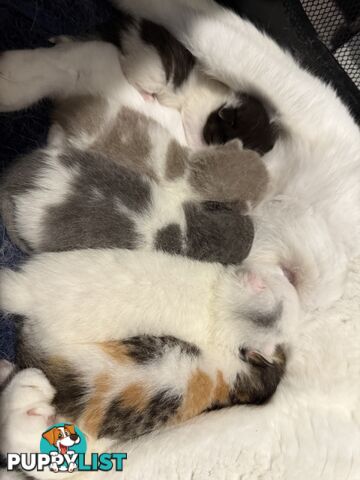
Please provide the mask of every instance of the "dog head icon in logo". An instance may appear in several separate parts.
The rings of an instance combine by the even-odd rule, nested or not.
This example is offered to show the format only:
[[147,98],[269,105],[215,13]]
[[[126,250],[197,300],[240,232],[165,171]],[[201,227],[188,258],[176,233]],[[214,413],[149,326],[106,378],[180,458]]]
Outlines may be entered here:
[[75,425],[66,423],[55,425],[43,433],[40,446],[41,453],[47,453],[51,455],[53,459],[49,468],[55,472],[59,471],[64,471],[73,472],[77,467],[77,463],[76,463],[79,453],[86,453],[86,441],[84,436],[80,430]]

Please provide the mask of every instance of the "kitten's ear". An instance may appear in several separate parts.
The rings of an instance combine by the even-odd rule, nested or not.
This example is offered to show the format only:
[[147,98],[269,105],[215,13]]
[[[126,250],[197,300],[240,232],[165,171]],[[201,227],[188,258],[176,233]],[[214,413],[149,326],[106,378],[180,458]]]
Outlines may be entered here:
[[235,138],[231,140],[224,145],[222,147],[229,151],[232,150],[236,151],[243,150],[243,144],[241,140],[237,138]]

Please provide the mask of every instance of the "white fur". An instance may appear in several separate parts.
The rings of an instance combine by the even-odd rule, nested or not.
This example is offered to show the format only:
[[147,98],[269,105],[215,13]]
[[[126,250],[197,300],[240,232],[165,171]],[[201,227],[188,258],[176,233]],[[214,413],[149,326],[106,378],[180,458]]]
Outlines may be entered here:
[[68,168],[62,165],[61,161],[58,160],[58,155],[62,152],[55,148],[50,148],[43,152],[44,166],[40,173],[34,181],[34,189],[25,193],[17,198],[15,210],[15,220],[18,226],[18,230],[20,237],[26,238],[31,247],[36,249],[42,242],[43,221],[48,208],[61,204],[71,192],[74,183],[79,172],[75,167]]
[[311,309],[330,304],[342,294],[348,261],[359,252],[358,236],[360,221],[359,195],[360,175],[360,133],[348,110],[339,99],[333,89],[301,68],[289,53],[285,52],[272,40],[247,21],[209,1],[191,4],[182,2],[155,0],[116,0],[114,3],[132,12],[164,25],[201,61],[205,70],[212,76],[222,81],[235,91],[255,92],[268,99],[279,113],[279,120],[287,132],[264,158],[271,174],[273,191],[268,203],[257,210],[259,232],[252,253],[253,259],[281,264],[298,275],[298,289],[304,304]]
[[[345,295],[330,309],[319,312],[309,318],[298,335],[296,347],[288,366],[288,373],[271,402],[263,408],[237,407],[204,415],[183,425],[150,435],[126,444],[100,442],[90,447],[92,451],[124,451],[128,453],[128,460],[125,464],[125,476],[131,480],[166,479],[217,479],[236,480],[242,477],[251,480],[302,480],[306,477],[312,480],[358,480],[360,476],[360,396],[358,380],[360,375],[360,324],[358,320],[360,283],[360,258],[351,264]],[[105,474],[74,474],[72,478],[105,479]],[[119,473],[106,473],[106,480],[117,480]],[[39,436],[33,439],[37,448]],[[16,420],[8,415],[9,422]]]
[[[4,310],[21,314],[26,317],[23,333],[32,345],[51,356],[59,356],[74,365],[75,369],[91,381],[104,370],[104,356],[97,342],[122,339],[141,334],[172,335],[197,345],[204,353],[199,363],[194,364],[194,370],[200,367],[215,380],[217,369],[221,368],[225,380],[232,383],[240,370],[248,372],[248,365],[239,361],[239,347],[247,347],[271,356],[277,344],[284,342],[292,344],[299,322],[299,307],[296,293],[280,269],[258,271],[250,265],[243,267],[224,267],[218,264],[208,264],[161,253],[114,250],[87,250],[37,255],[18,272],[3,270],[0,275],[0,307]],[[45,378],[36,370],[28,369],[15,376],[5,390],[2,400],[2,416],[0,420],[3,434],[1,448],[3,453],[14,451],[34,451],[35,440],[46,428],[49,416],[54,413],[50,403],[54,392]],[[146,379],[149,388],[173,384],[181,391],[187,383],[192,361],[190,357],[181,361],[175,350],[167,354],[159,363],[158,368],[129,366],[118,370],[116,362],[105,358],[106,370],[112,377],[113,394],[125,385]],[[275,325],[261,328],[246,316],[254,312],[271,313],[280,301],[283,305],[282,315]],[[17,432],[24,429],[30,433],[19,442]],[[177,366],[177,376],[175,380],[168,373]],[[27,425],[37,421],[36,428],[28,429]],[[100,448],[95,444],[93,452]]]
[[[114,249],[110,250],[85,250],[37,255],[23,267],[21,272],[1,271],[0,305],[4,310],[24,315],[29,318],[29,329],[39,345],[52,355],[56,352],[62,354],[62,344],[59,340],[59,328],[66,333],[66,343],[70,348],[80,342],[104,341],[125,338],[139,334],[172,335],[199,346],[212,344],[236,352],[240,345],[262,350],[270,338],[274,344],[287,340],[298,320],[298,308],[296,294],[280,269],[263,269],[250,265],[246,267],[224,267],[218,264],[208,264],[157,252],[132,251]],[[284,304],[283,313],[280,324],[273,328],[258,331],[251,321],[245,318],[246,308],[258,311],[271,312],[281,300]],[[264,285],[264,289],[254,290],[249,275],[252,270]]]

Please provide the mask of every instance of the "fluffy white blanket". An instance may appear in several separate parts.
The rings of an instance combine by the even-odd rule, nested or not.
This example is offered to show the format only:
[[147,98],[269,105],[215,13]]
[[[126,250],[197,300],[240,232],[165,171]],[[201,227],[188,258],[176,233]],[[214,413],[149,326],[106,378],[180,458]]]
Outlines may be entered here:
[[271,402],[263,407],[237,407],[204,415],[180,427],[149,436],[121,448],[129,453],[123,476],[117,473],[114,477],[135,480],[189,479],[294,480],[360,480],[360,258],[351,265],[345,296],[330,310],[316,313],[305,324],[289,363],[288,373]]

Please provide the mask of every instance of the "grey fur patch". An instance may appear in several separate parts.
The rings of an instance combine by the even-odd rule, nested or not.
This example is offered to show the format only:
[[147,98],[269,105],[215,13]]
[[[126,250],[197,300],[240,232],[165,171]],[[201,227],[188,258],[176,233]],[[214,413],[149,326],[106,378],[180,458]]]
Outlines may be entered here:
[[134,110],[125,107],[122,108],[114,122],[108,125],[106,129],[102,132],[94,143],[91,148],[112,159],[113,161],[138,173],[146,175],[154,180],[158,179],[151,163],[151,157],[152,141],[150,137],[150,131],[151,127],[160,128],[155,121]]
[[186,168],[188,157],[187,150],[183,147],[176,141],[172,140],[169,144],[167,154],[165,177],[169,180],[176,180],[176,179],[184,176]]
[[30,246],[19,234],[15,219],[15,202],[17,197],[24,194],[34,188],[35,182],[45,163],[46,153],[42,150],[36,150],[30,154],[15,160],[0,180],[0,214],[12,242],[29,254],[32,250]]
[[200,354],[200,349],[195,345],[181,340],[172,336],[161,336],[141,335],[120,342],[127,347],[127,351],[130,357],[134,359],[137,363],[146,364],[158,360],[169,351],[177,348],[181,354],[183,354],[194,357],[198,357]]
[[177,88],[183,84],[189,76],[196,62],[195,57],[174,37],[164,27],[147,20],[142,20],[140,26],[140,35],[142,40],[146,43],[153,46],[157,50],[163,65],[167,81],[172,80],[174,87]]
[[266,313],[258,311],[246,312],[246,318],[261,328],[273,328],[278,321],[281,317],[283,310],[283,304],[279,303],[275,309],[271,312]]
[[227,204],[221,204],[214,202],[206,202],[202,204],[190,203],[184,204],[184,209],[187,223],[186,244],[186,255],[194,259],[212,262],[218,262],[225,265],[230,264],[240,264],[249,254],[254,238],[254,228],[251,218],[248,216],[241,215],[237,205]]
[[182,400],[181,396],[167,389],[163,389],[154,395],[150,400],[144,410],[131,409],[123,404],[121,397],[112,401],[105,415],[99,437],[107,437],[119,439],[123,441],[130,440],[150,432],[160,427],[165,424],[175,415],[181,404]]
[[54,206],[48,209],[44,222],[44,239],[42,245],[42,250],[53,251],[66,250],[80,248],[108,248],[113,247],[133,249],[137,247],[140,238],[133,220],[122,211],[121,207],[135,213],[144,213],[151,204],[151,187],[149,181],[132,171],[122,167],[102,155],[92,152],[73,151],[61,157],[65,166],[78,166],[80,173],[76,177],[72,191],[67,200],[60,205]]
[[78,95],[55,101],[55,108],[52,116],[55,123],[58,123],[65,131],[70,138],[77,138],[82,133],[89,135],[95,135],[100,129],[101,124],[106,120],[106,112],[108,105],[105,99],[99,96],[87,95]]
[[124,106],[114,120],[108,112],[109,106],[104,98],[85,95],[64,99],[58,102],[54,114],[54,119],[65,131],[68,137],[76,140],[82,133],[94,137],[94,141],[89,149],[107,157],[115,162],[140,174],[144,174],[156,181],[156,175],[152,167],[150,157],[152,145],[149,130],[157,122],[140,113]]
[[155,249],[160,250],[172,254],[176,254],[180,255],[182,253],[183,241],[181,229],[179,225],[174,223],[175,224],[170,224],[158,230],[156,235],[155,242]]
[[265,165],[257,153],[247,150],[241,150],[238,140],[234,140],[224,145],[215,147],[209,147],[199,151],[194,152],[191,157],[190,169],[190,175],[189,179],[190,183],[202,196],[206,200],[222,202],[240,202],[245,205],[249,202],[253,205],[258,204],[265,195],[269,180],[269,176]]

